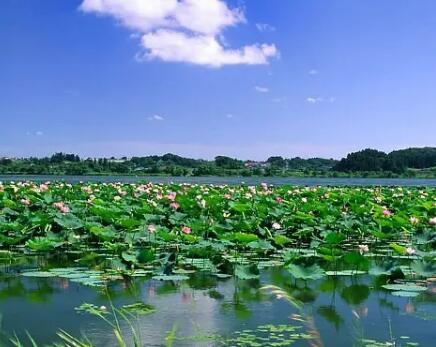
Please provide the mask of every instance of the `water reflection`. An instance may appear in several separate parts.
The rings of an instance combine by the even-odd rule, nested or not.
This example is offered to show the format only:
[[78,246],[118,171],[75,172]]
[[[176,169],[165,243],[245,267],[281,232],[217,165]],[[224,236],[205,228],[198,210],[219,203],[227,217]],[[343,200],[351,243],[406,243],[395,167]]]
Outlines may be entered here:
[[[210,346],[219,345],[216,334],[222,339],[234,337],[234,332],[250,329],[255,332],[257,327],[267,324],[278,325],[282,324],[299,325],[312,334],[311,342],[303,339],[295,342],[296,346],[319,345],[314,337],[318,332],[325,346],[342,345],[352,345],[355,339],[369,338],[381,341],[390,341],[392,337],[408,336],[422,346],[431,346],[436,336],[433,328],[436,317],[436,297],[433,286],[426,292],[414,298],[396,297],[379,287],[386,279],[367,276],[326,277],[316,281],[295,281],[287,271],[281,268],[264,269],[259,280],[236,280],[232,278],[221,279],[203,272],[193,274],[187,282],[159,281],[143,279],[127,280],[110,283],[107,288],[90,288],[59,278],[27,278],[13,274],[13,269],[5,268],[0,277],[0,310],[3,318],[2,327],[7,334],[15,332],[24,337],[26,329],[40,344],[54,341],[57,329],[61,328],[76,336],[84,335],[99,346],[109,346],[115,343],[109,326],[97,318],[85,313],[79,313],[74,309],[85,302],[110,307],[111,303],[117,307],[142,301],[156,308],[156,312],[149,315],[137,315],[134,322],[146,346],[161,346],[168,331],[177,323],[177,346]],[[261,289],[266,283],[281,287],[283,292],[303,304],[300,310]],[[124,323],[123,330],[128,338],[130,327]],[[29,266],[24,260],[22,266]]]

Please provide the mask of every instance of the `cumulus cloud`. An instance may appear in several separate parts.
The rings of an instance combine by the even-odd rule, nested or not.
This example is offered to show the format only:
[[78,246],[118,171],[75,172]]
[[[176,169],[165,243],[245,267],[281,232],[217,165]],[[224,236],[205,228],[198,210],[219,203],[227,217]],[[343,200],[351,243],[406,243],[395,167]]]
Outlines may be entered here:
[[269,92],[269,88],[261,86],[255,86],[254,89],[258,92],[262,93],[266,93]]
[[163,116],[156,114],[153,115],[147,118],[150,121],[163,121],[165,118]]
[[311,75],[315,75],[318,74],[318,70],[314,69],[312,69],[307,72]]
[[246,22],[243,12],[237,8],[233,9],[229,8],[224,0],[87,0],[83,0],[79,9],[84,12],[113,17],[122,25],[136,31],[141,37],[141,47],[145,51],[137,56],[140,60],[149,59],[157,59],[168,62],[183,62],[214,67],[219,67],[225,65],[247,64],[249,65],[268,64],[269,59],[278,55],[277,47],[273,44],[253,44],[234,49],[228,48],[224,43],[223,31],[227,28]]
[[218,67],[225,65],[246,64],[250,65],[261,64],[267,64],[267,58],[276,55],[276,49],[274,45],[254,45],[248,46],[235,50],[224,48],[217,38],[217,37],[205,35],[191,35],[181,32],[162,29],[143,35],[142,44],[146,49],[146,53],[138,58],[152,59],[155,58],[168,62],[186,62],[194,64]]

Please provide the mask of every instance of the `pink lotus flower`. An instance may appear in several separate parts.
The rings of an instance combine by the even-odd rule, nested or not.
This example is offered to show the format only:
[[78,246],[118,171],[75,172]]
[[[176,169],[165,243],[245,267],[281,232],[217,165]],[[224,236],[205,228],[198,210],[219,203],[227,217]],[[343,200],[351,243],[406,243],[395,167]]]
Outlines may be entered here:
[[92,194],[93,192],[92,188],[88,186],[86,186],[82,188],[83,191],[88,194]]
[[70,212],[70,208],[67,206],[63,206],[60,210],[61,213],[68,213]]
[[268,187],[267,183],[261,183],[261,185],[262,189],[266,191],[267,189],[268,191]]
[[178,203],[174,202],[170,204],[170,207],[175,210],[179,209],[180,205]]
[[230,200],[232,198],[231,194],[228,194],[228,193],[224,195],[224,198],[228,200]]
[[429,224],[434,225],[436,225],[436,217],[433,217],[435,218],[431,218],[429,221]]
[[191,228],[186,226],[185,225],[182,229],[182,231],[183,233],[188,235],[189,234],[192,232]]
[[178,194],[174,192],[170,192],[167,196],[167,199],[171,201],[175,201],[177,195]]
[[386,209],[383,210],[383,215],[387,217],[391,216],[393,214],[390,210]]
[[156,227],[153,225],[151,224],[147,226],[148,233],[149,232],[152,234],[156,232]]
[[39,187],[40,191],[43,192],[47,191],[49,188],[50,187],[46,184],[41,184]]
[[405,253],[408,255],[412,255],[417,251],[411,247],[407,247]]
[[62,213],[69,213],[70,211],[69,207],[63,202],[55,202],[54,204],[53,202],[53,207],[57,209]]
[[31,204],[30,200],[26,199],[21,199],[21,203],[26,206],[29,206]]
[[275,199],[278,204],[279,202],[279,204],[283,202],[283,198],[281,197],[276,197],[276,199]]

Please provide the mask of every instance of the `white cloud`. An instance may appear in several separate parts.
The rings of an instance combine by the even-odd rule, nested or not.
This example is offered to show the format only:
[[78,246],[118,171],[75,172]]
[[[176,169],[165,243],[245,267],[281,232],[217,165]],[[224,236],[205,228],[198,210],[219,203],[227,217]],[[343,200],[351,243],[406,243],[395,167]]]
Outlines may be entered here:
[[254,89],[258,92],[262,93],[266,93],[269,92],[269,88],[261,86],[255,86]]
[[43,132],[41,131],[36,131],[35,134],[37,136],[42,136],[43,134]]
[[155,114],[147,118],[150,121],[163,121],[165,118],[164,117],[157,114]]
[[142,35],[141,42],[144,53],[139,55],[140,58],[157,59],[169,62],[183,62],[214,67],[225,65],[246,64],[250,65],[259,64],[268,64],[268,59],[278,55],[278,51],[274,44],[254,44],[235,49],[230,49],[224,44],[223,31],[224,29],[246,22],[245,18],[240,8],[230,9],[224,0],[87,0],[83,0],[80,9],[85,12],[89,12],[114,17],[120,24],[138,32]]
[[318,74],[318,70],[314,69],[312,69],[307,72],[311,75],[315,75]]
[[316,104],[324,102],[333,103],[337,100],[336,99],[335,97],[323,98],[325,97],[307,97],[306,100],[307,102],[312,104]]
[[148,59],[158,58],[164,61],[171,62],[184,62],[201,65],[208,65],[214,67],[218,67],[225,65],[248,64],[246,65],[267,64],[267,58],[276,55],[276,50],[274,45],[259,45],[246,46],[237,50],[225,49],[220,43],[216,37],[201,35],[190,35],[176,31],[162,29],[142,36],[142,46],[146,49],[146,53],[142,57]]
[[225,117],[229,119],[235,118],[234,117],[234,115],[229,113],[228,115],[227,113]]
[[314,104],[319,103],[324,101],[324,99],[320,97],[307,97],[306,100],[309,104],[310,103]]
[[256,28],[261,32],[272,32],[276,30],[277,29],[273,26],[266,23],[256,23]]

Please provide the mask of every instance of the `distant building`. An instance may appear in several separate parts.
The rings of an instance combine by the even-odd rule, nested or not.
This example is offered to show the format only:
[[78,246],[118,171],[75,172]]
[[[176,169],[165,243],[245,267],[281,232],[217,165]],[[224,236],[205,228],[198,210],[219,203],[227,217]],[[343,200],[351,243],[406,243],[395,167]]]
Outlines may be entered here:
[[243,163],[246,168],[264,168],[268,166],[268,163],[264,162],[254,161],[247,161]]

